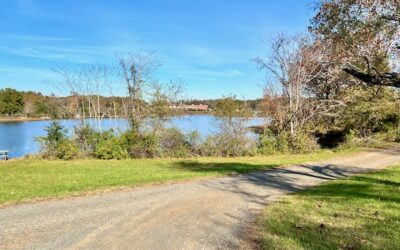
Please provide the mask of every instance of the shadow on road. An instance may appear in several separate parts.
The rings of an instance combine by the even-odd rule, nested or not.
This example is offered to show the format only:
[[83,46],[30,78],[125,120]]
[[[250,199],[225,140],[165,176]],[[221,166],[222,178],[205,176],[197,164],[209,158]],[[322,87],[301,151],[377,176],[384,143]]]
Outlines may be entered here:
[[[258,170],[260,166],[244,163],[202,163],[191,161],[181,161],[176,163],[176,167],[194,171],[206,171],[224,173],[236,173],[239,175],[216,179],[211,181],[203,182],[201,185],[222,191],[226,191],[241,195],[249,201],[257,204],[264,205],[270,201],[275,196],[284,193],[290,193],[303,190],[308,187],[317,185],[322,182],[350,176],[359,173],[370,170],[349,166],[325,165],[309,165],[305,164],[279,168],[277,165],[265,165],[266,170]],[[256,172],[246,173],[252,169]]]

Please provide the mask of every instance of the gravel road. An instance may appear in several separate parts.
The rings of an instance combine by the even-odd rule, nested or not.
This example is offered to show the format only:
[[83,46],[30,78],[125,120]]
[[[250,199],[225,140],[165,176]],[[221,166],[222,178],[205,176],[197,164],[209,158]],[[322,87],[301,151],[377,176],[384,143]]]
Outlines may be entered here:
[[400,163],[400,154],[397,148],[390,150],[375,150],[338,158],[325,162],[291,166],[241,175],[167,185],[145,187],[126,191],[118,191],[96,195],[45,201],[10,206],[0,209],[0,249],[235,249],[247,246],[241,239],[246,228],[256,217],[258,213],[265,205],[284,194],[301,190],[325,181],[385,167],[395,163]]

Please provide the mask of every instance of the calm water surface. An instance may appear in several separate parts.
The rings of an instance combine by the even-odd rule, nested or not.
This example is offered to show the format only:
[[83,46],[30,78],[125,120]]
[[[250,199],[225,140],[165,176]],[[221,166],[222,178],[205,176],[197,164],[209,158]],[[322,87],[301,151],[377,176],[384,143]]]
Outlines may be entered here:
[[[35,138],[45,135],[45,128],[51,121],[29,121],[25,122],[12,122],[0,123],[0,150],[10,150],[10,157],[20,157],[29,154],[38,152],[39,148]],[[174,117],[168,125],[170,127],[176,127],[180,129],[184,132],[190,132],[195,130],[199,131],[202,136],[206,136],[216,132],[216,119],[211,115],[185,115],[187,116]],[[123,119],[105,119],[102,123],[102,128],[105,130],[112,128],[117,129],[122,131],[127,129],[128,125],[127,121]],[[71,131],[73,127],[79,124],[80,120],[62,120],[60,123]],[[259,125],[265,121],[261,118],[254,118],[249,123],[249,125]]]

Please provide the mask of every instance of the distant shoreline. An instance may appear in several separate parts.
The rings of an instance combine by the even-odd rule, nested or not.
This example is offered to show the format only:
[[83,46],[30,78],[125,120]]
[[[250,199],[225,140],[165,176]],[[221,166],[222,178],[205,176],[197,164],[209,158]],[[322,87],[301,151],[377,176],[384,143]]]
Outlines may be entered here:
[[[0,117],[0,123],[14,122],[18,122],[37,121],[45,121],[52,120],[52,118],[48,117],[39,117],[35,118],[23,117],[12,117],[14,118],[8,117]],[[210,111],[186,111],[184,112],[180,112],[182,113],[172,115],[172,116],[191,115],[212,115],[212,112]],[[72,120],[80,119],[78,118],[65,118],[69,120],[71,119]],[[117,117],[123,119],[126,117]],[[113,117],[108,117],[111,118],[115,118]]]
[[17,122],[34,121],[42,121],[51,120],[51,118],[47,117],[34,118],[22,117],[7,118],[1,117],[0,119],[0,123],[5,122],[3,123],[10,122]]
[[[46,121],[53,120],[52,118],[48,117],[39,117],[35,118],[23,117],[13,117],[15,118],[0,117],[0,123],[14,122],[18,122],[37,121]],[[213,115],[213,111],[187,111],[179,113],[177,113],[170,116],[172,117],[178,117],[184,115]],[[55,119],[58,120],[78,120],[81,118],[62,118],[60,119]],[[111,119],[114,118],[122,119],[126,119],[126,117],[106,117]],[[253,115],[256,117],[262,117],[262,115],[258,114]],[[86,117],[87,120],[90,117]]]

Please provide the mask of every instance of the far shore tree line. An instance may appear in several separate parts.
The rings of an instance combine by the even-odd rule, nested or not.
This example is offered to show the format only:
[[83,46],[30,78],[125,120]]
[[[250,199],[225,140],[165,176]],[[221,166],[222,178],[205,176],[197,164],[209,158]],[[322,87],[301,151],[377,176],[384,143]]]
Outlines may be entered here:
[[[10,88],[0,89],[0,119],[34,118],[53,119],[73,119],[80,118],[82,107],[85,107],[85,114],[86,118],[90,118],[90,113],[89,109],[90,97],[82,96],[80,97],[84,99],[81,103],[74,93],[67,96],[45,95],[40,92],[30,91],[20,91]],[[100,105],[102,106],[101,110],[106,110],[101,114],[105,117],[112,118],[116,117],[121,118],[125,118],[126,114],[124,105],[127,103],[127,97],[119,96],[110,96],[101,95],[97,96],[92,96],[91,98],[99,98]],[[213,109],[222,98],[215,99],[185,99],[179,100],[175,103],[171,103],[171,105],[177,107],[185,105],[208,105],[208,111],[176,109],[180,111],[174,115],[205,113],[212,114]],[[247,100],[236,99],[236,102],[248,105],[253,112],[258,112],[261,99]]]
[[[256,102],[238,101],[235,96],[229,96],[210,102],[218,121],[216,134],[202,139],[197,132],[186,134],[174,128],[166,128],[166,123],[173,114],[170,109],[171,105],[181,100],[182,84],[180,80],[163,83],[153,77],[160,64],[155,54],[141,51],[133,53],[121,53],[116,56],[116,68],[101,64],[73,66],[62,66],[55,69],[63,79],[56,85],[70,94],[69,101],[75,100],[73,107],[82,116],[82,123],[75,130],[72,136],[68,136],[58,123],[52,123],[47,129],[48,135],[41,139],[43,157],[71,159],[82,157],[109,159],[166,157],[213,156],[239,156],[261,154],[265,155],[284,152],[302,153],[312,151],[322,147],[342,148],[387,142],[400,142],[400,6],[397,0],[319,0],[315,6],[315,13],[305,34],[292,34],[284,32],[267,36],[268,54],[254,59],[254,63],[268,75],[262,99]],[[88,126],[83,119],[88,115],[99,123],[106,113],[116,116],[123,114],[129,121],[130,129],[122,133],[101,130],[101,126]],[[264,125],[261,134],[256,138],[248,136],[246,125],[255,108],[260,114],[270,118],[270,122]],[[123,82],[126,98],[113,97],[113,81],[118,78]],[[107,89],[110,97],[100,97]],[[56,106],[66,110],[72,105]]]

